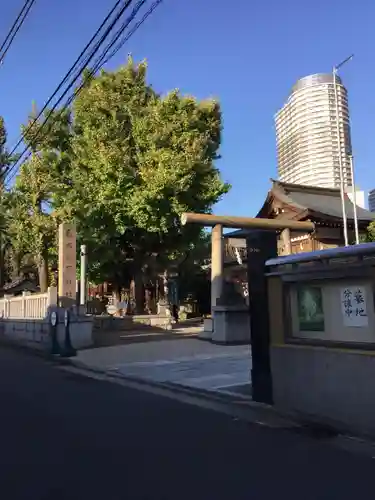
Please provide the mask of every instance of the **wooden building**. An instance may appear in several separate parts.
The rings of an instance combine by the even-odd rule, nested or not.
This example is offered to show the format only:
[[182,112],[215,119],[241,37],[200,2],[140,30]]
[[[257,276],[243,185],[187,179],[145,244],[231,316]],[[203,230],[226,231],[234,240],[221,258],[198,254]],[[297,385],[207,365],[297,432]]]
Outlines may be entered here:
[[[340,246],[344,246],[344,240],[342,210],[342,203],[339,189],[333,189],[283,183],[279,181],[271,180],[272,186],[257,217],[304,221],[309,220],[315,223],[317,229],[313,234],[290,233],[290,248],[288,248],[289,243],[285,234],[280,235],[279,242],[279,255],[283,254],[305,252]],[[347,223],[349,244],[355,243],[354,222],[354,205],[345,193],[345,209],[347,216]],[[360,234],[365,234],[368,226],[375,218],[375,214],[357,206],[357,213],[358,225]]]
[[[339,189],[323,188],[285,183],[271,179],[272,185],[260,210],[256,217],[262,218],[281,219],[300,221],[311,221],[315,223],[316,229],[314,233],[306,234],[285,230],[278,236],[278,254],[282,255],[320,250],[344,245],[344,241],[341,195]],[[250,230],[238,230],[226,234],[224,248],[224,272],[226,279],[230,279],[245,286],[247,282],[246,267],[247,260],[246,243],[246,237]],[[348,237],[350,245],[355,242],[354,223],[354,205],[345,194],[345,208],[347,216]],[[369,224],[375,220],[375,214],[357,206],[358,224],[360,235],[364,235]]]

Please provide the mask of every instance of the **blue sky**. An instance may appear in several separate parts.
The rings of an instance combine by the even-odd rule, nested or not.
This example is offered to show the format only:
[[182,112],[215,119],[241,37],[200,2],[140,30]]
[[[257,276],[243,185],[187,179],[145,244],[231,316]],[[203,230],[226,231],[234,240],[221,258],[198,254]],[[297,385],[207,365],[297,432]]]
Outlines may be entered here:
[[[215,208],[215,213],[254,216],[262,204],[270,185],[269,179],[276,176],[274,114],[284,102],[293,84],[298,78],[314,73],[331,71],[332,66],[354,52],[355,57],[343,70],[341,75],[349,92],[353,145],[357,182],[363,190],[375,187],[374,165],[375,161],[375,66],[373,49],[375,45],[375,3],[371,0],[358,2],[331,0],[316,0],[309,2],[293,0],[239,0],[232,2],[221,0],[165,0],[111,62],[109,68],[114,68],[124,62],[129,51],[135,59],[147,58],[149,65],[149,78],[155,89],[162,92],[175,88],[201,98],[212,96],[219,99],[222,106],[224,125],[221,159],[218,164],[224,179],[232,184],[232,190]],[[114,0],[36,0],[36,4],[0,70],[0,111],[7,123],[10,147],[19,136],[19,125],[26,120],[33,99],[40,105],[44,104],[114,2]],[[2,4],[0,20],[0,39],[6,34],[24,0],[13,0]]]

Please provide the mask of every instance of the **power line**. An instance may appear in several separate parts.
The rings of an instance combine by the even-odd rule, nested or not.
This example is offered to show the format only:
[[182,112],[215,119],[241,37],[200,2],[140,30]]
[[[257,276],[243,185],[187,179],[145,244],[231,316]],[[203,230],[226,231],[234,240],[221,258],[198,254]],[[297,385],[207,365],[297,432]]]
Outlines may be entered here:
[[[134,19],[141,7],[145,4],[147,0],[139,0],[133,10],[131,14],[122,24],[118,30],[117,30],[112,39],[103,52],[96,61],[90,71],[90,75],[91,79],[104,64],[110,60],[112,56],[111,56],[106,59],[105,58],[110,50],[114,46],[125,30]],[[87,83],[87,81],[85,81],[76,89],[63,106],[62,111],[71,104]]]
[[[134,8],[131,14],[122,24],[113,37],[111,41],[101,55],[94,64],[90,72],[92,76],[107,62],[117,53],[124,44],[135,32],[155,9],[160,4],[162,0],[156,0],[145,14],[140,21],[139,20],[127,35],[105,60],[105,57],[121,36],[126,28],[127,28],[146,1],[147,0],[140,0]],[[65,91],[49,112],[44,121],[39,128],[34,141],[38,136],[57,106],[68,92],[97,51],[124,11],[130,6],[131,0],[125,4],[125,5],[120,12],[111,26],[106,32],[98,43],[90,57],[86,60],[84,65]],[[77,90],[76,89],[59,112],[61,114],[72,102],[88,81],[84,81]],[[16,162],[10,169],[5,173],[9,175],[8,180],[8,181],[12,179],[16,173],[15,169],[21,158],[30,147],[26,147]],[[25,160],[26,161],[31,154],[31,150],[30,152]],[[15,171],[10,175],[11,171]]]
[[[11,180],[15,174],[9,178],[10,173],[14,171],[22,158],[29,149],[33,147],[33,142],[39,137],[42,130],[58,105],[73,86],[89,63],[98,51],[100,47],[111,32],[125,11],[130,7],[132,0],[127,0],[106,29],[100,39],[91,50],[85,59],[82,65],[75,75],[73,79],[60,97],[49,111],[43,122],[39,127],[35,136],[29,145],[26,146],[14,164],[5,169],[4,174],[6,180]],[[11,156],[20,144],[25,136],[35,125],[37,121],[46,109],[52,98],[52,96],[30,125],[25,131],[16,145],[9,154]],[[84,54],[85,50],[83,50],[70,70],[69,73],[73,73],[77,64]],[[67,74],[54,93],[55,96],[68,78]],[[106,19],[111,17],[112,12],[113,12],[122,0],[118,0]],[[100,30],[97,31],[91,40],[95,39]],[[26,161],[29,157],[32,151],[30,151],[25,160]]]
[[148,10],[143,16],[133,27],[130,31],[120,42],[115,48],[111,54],[107,57],[102,64],[103,65],[107,64],[111,58],[113,58],[115,55],[123,46],[129,39],[139,28],[153,12],[162,2],[164,0],[155,0]]
[[[117,13],[115,18],[104,32],[101,38],[96,44],[76,75],[62,94],[53,106],[48,112],[43,122],[38,129],[30,145],[26,145],[26,146],[14,164],[10,168],[6,168],[4,172],[5,178],[15,169],[24,155],[33,147],[33,144],[40,135],[40,133],[43,129],[54,111],[78,79],[87,65],[95,55],[118,21],[127,8],[129,8],[132,0],[127,0],[118,13]],[[32,127],[44,111],[41,111],[35,120],[31,124]],[[26,130],[18,144],[20,144],[25,136]],[[10,154],[11,155],[14,153],[15,149],[14,147]],[[32,149],[25,160],[28,159],[32,151]],[[64,107],[60,112],[61,113],[63,111]],[[45,110],[46,106],[42,109]]]
[[107,15],[99,27],[79,55],[60,83],[45,104],[39,113],[31,123],[27,127],[24,133],[20,135],[18,141],[9,154],[9,157],[13,155],[22,142],[26,133],[27,133],[34,127],[36,123],[53,99],[58,93],[63,86],[68,80],[83,57],[87,51],[90,46],[103,28],[115,11],[119,5],[123,0],[117,0],[114,6]]
[[[132,14],[123,24],[113,37],[113,41],[107,47],[90,72],[92,77],[106,64],[107,64],[139,28],[153,12],[157,6],[161,4],[163,0],[155,0],[148,10],[143,16],[132,28],[128,33],[108,56],[109,57],[105,58],[111,48],[113,47],[124,31],[129,25],[139,10],[146,0],[140,0],[134,9]],[[80,86],[70,97],[66,102],[61,112],[72,103],[83,88],[87,82],[83,82]]]
[[9,31],[5,39],[0,47],[0,64],[4,63],[4,59],[12,44],[14,39],[21,28],[26,18],[29,13],[31,8],[35,2],[35,0],[26,0],[26,1]]
[[[93,76],[115,55],[145,21],[156,8],[156,7],[162,3],[162,0],[155,0],[154,2],[148,10],[143,16],[132,28],[129,32],[121,41],[109,55],[105,58],[110,50],[115,44],[132,21],[140,9],[146,2],[148,0],[140,0],[134,8],[132,13],[121,26],[115,34],[112,40],[102,54],[98,59],[90,71],[90,76]],[[87,83],[86,80],[76,89],[63,106],[61,112],[72,103],[75,98]]]

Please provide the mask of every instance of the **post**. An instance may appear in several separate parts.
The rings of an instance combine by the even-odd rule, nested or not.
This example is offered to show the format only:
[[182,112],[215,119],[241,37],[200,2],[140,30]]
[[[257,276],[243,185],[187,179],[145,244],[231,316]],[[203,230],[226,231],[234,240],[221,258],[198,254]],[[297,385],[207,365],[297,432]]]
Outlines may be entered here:
[[285,228],[281,233],[281,236],[284,247],[284,253],[285,255],[289,255],[292,253],[291,240],[290,230],[289,228]]
[[80,306],[84,306],[86,302],[86,293],[87,283],[86,279],[87,267],[87,249],[86,245],[81,245],[81,263],[80,284]]
[[58,301],[57,292],[57,288],[55,287],[49,287],[47,291],[47,308],[50,306],[56,306]]
[[0,233],[0,285],[1,289],[4,285],[4,283],[5,275],[4,277],[5,272],[4,253],[3,242],[4,238],[2,230]]
[[211,314],[216,304],[217,300],[220,296],[222,292],[223,282],[223,227],[221,224],[217,224],[212,228],[211,239]]
[[75,294],[76,300],[76,304],[79,305],[80,299],[80,294],[79,296],[80,290],[80,280],[76,280],[76,296]]
[[335,100],[336,118],[337,139],[339,159],[340,186],[340,191],[342,210],[343,224],[344,238],[345,246],[348,246],[347,218],[346,214],[345,201],[344,182],[343,167],[341,151],[341,135],[339,121],[338,91],[337,90],[337,69],[335,66],[333,69],[333,79]]
[[247,245],[249,258],[247,259],[248,273],[249,301],[250,326],[252,361],[251,375],[252,385],[252,397],[254,401],[270,404],[273,402],[272,387],[272,378],[270,360],[270,348],[269,315],[273,313],[268,309],[268,292],[265,263],[268,259],[277,257],[277,240],[275,232],[265,231],[252,231],[247,238]]
[[5,295],[4,294],[5,306],[5,312],[4,316],[5,318],[9,318],[10,316],[10,302],[9,298]]
[[356,244],[359,244],[359,239],[358,220],[357,213],[356,196],[356,192],[354,174],[353,155],[350,155],[349,158],[350,162],[350,166],[352,183],[352,192],[353,212],[354,220],[355,234]]
[[59,227],[59,246],[58,289],[59,301],[63,301],[66,306],[69,302],[69,306],[75,301],[76,283],[76,229],[74,224],[62,223]]
[[26,316],[26,300],[27,292],[23,291],[22,294],[21,313],[22,316],[20,317],[25,318]]

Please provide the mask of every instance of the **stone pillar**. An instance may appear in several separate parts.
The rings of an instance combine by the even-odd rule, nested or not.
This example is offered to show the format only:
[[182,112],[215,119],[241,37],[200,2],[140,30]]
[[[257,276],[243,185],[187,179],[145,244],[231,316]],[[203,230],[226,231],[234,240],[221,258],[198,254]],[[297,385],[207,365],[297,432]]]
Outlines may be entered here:
[[58,299],[57,288],[55,287],[49,287],[47,291],[47,307],[50,306],[56,306],[58,303]]
[[217,300],[220,296],[222,292],[223,282],[223,259],[224,255],[223,242],[223,226],[219,224],[212,228],[211,241],[211,314],[213,311],[213,309],[216,305]]
[[288,228],[282,229],[281,236],[284,249],[284,255],[288,255],[292,254],[291,238],[290,233],[290,229]]
[[64,307],[71,307],[76,301],[76,229],[74,224],[62,223],[59,227],[59,256],[58,279],[58,293],[60,304]]

